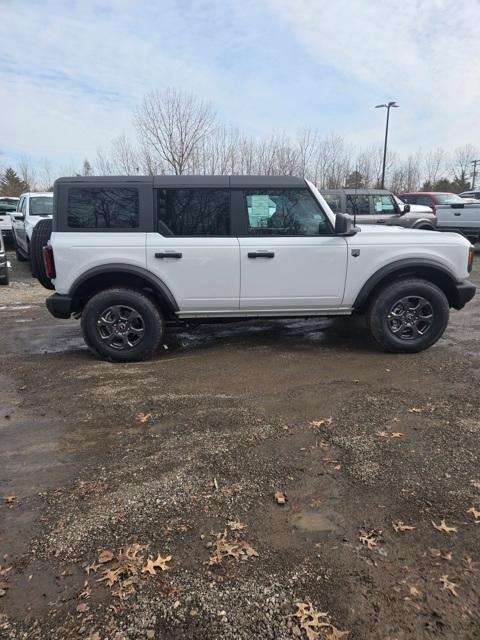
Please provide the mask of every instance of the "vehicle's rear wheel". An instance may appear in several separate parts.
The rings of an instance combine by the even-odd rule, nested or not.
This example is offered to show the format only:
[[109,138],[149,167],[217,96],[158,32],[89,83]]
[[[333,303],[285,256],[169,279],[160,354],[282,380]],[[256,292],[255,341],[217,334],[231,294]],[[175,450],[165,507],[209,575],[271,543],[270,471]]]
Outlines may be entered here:
[[432,283],[421,279],[406,279],[391,283],[379,292],[372,301],[369,311],[369,324],[372,335],[379,345],[385,350],[391,352],[419,352],[433,345],[443,334],[448,324],[449,314],[449,305],[446,297],[442,290]]
[[417,228],[415,229],[424,230],[433,231],[434,229],[434,227],[430,225],[424,224],[414,228]]
[[0,272],[0,285],[9,285],[9,274],[8,267],[6,267],[4,271],[5,272]]
[[84,338],[87,345],[95,355],[113,362],[134,362],[146,359],[158,348],[164,332],[164,320],[158,308],[147,296],[133,289],[117,288],[101,291],[89,300],[82,312],[81,323]]
[[52,219],[45,219],[38,222],[33,229],[32,236],[29,246],[29,252],[32,275],[46,288],[52,290],[55,288],[50,279],[46,273],[43,257],[43,247],[47,245],[52,232]]

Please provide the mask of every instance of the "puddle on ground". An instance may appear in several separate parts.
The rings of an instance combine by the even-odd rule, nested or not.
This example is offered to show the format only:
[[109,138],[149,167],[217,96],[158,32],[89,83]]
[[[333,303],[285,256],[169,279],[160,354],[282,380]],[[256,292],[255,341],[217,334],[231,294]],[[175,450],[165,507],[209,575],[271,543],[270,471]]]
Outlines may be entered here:
[[329,532],[338,530],[338,526],[330,519],[325,514],[313,511],[302,511],[292,516],[291,520],[291,524],[297,528],[307,532]]

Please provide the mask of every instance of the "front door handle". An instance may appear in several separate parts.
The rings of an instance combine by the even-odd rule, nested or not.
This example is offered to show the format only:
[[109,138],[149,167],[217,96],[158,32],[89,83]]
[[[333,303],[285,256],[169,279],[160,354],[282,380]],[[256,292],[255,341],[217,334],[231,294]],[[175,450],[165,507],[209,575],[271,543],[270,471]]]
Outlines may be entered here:
[[454,213],[454,216],[460,216],[463,214],[459,213]]
[[256,252],[248,252],[248,258],[256,259],[257,258],[274,258],[275,254],[273,251],[260,251]]
[[182,258],[182,253],[180,252],[162,252],[158,253],[155,253],[155,258],[159,259],[170,258],[174,259],[178,259]]
[[384,220],[379,219],[378,221],[377,219],[377,224],[384,224],[387,222]]

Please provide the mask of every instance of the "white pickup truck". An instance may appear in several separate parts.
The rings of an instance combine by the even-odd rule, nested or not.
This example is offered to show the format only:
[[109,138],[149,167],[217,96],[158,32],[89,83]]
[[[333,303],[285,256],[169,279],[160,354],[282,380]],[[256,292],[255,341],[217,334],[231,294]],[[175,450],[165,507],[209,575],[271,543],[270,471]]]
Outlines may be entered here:
[[455,231],[462,234],[473,243],[480,241],[480,204],[460,203],[456,202],[451,204],[436,205],[436,228],[440,231]]
[[51,219],[53,210],[53,193],[49,192],[34,192],[22,194],[17,204],[16,210],[10,212],[12,227],[13,238],[17,259],[22,262],[30,259],[30,246],[33,230],[39,221],[43,219]]

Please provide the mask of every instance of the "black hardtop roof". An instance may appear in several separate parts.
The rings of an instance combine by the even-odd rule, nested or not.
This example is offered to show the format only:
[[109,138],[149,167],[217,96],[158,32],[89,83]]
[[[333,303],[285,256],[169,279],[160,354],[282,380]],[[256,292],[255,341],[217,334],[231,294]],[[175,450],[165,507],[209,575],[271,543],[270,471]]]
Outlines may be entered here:
[[392,195],[391,191],[383,189],[360,188],[356,189],[354,188],[339,188],[337,189],[322,189],[319,191],[323,194],[339,194],[344,193],[347,195]]
[[274,187],[278,188],[301,187],[306,187],[305,179],[289,176],[253,176],[185,175],[180,176],[174,175],[161,175],[159,176],[87,176],[63,177],[56,180],[56,184],[79,184],[83,183],[91,185],[110,183],[127,183],[149,185],[160,188],[177,187],[191,187],[242,188],[263,188]]

